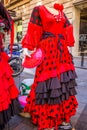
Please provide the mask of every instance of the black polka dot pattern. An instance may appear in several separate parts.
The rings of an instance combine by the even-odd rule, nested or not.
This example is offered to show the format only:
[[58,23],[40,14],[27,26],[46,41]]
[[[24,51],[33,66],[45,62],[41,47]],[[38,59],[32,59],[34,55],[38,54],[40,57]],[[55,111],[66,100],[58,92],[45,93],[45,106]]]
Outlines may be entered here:
[[41,19],[39,13],[39,6],[38,6],[34,8],[32,12],[30,22],[34,23],[32,24],[38,24],[36,25],[42,26],[41,21]]

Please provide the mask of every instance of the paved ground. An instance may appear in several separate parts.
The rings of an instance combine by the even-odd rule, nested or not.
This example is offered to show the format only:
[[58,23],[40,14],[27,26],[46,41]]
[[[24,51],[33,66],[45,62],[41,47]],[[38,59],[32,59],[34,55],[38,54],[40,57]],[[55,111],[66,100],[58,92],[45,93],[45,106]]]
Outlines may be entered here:
[[[71,121],[73,125],[76,129],[77,130],[87,130],[87,68],[86,70],[87,66],[87,62],[86,60],[83,68],[86,68],[84,69],[79,68],[81,67],[80,60],[74,59],[75,64],[76,68],[77,76],[78,74],[77,85],[78,83],[77,92],[78,92],[77,97],[79,103],[79,107],[78,107],[76,115],[73,117],[72,117]],[[19,116],[14,116],[9,122],[6,126],[4,130],[37,130],[37,127],[35,126],[31,123],[31,119],[23,118]],[[31,78],[34,76],[32,75],[34,71],[30,71],[30,74],[26,73],[29,72],[26,68],[24,71],[19,77],[15,78],[16,83],[19,88],[19,86],[21,81],[26,78]]]
[[87,69],[87,56],[86,56],[82,58],[82,56],[78,56],[80,57],[75,57],[74,60],[75,66],[79,68],[86,69]]

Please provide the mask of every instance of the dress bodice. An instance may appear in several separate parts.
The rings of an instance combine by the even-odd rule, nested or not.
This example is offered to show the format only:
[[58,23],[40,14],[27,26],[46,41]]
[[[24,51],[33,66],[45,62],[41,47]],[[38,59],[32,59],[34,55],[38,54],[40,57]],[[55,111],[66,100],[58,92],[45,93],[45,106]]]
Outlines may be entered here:
[[55,15],[50,12],[46,7],[42,5],[41,7],[40,5],[40,10],[39,10],[42,23],[43,29],[43,31],[55,33],[53,34],[61,34],[63,31],[65,19],[64,17],[64,13],[63,12],[59,12],[63,14],[62,15],[61,19],[58,12],[58,15]]
[[52,34],[52,35],[56,34],[60,34],[55,36],[57,36],[61,35],[62,36],[63,36],[66,41],[66,45],[71,46],[75,45],[74,44],[73,29],[73,28],[65,14],[64,14],[62,10],[58,10],[58,15],[55,15],[50,12],[44,5],[42,5],[38,6],[34,7],[34,8],[32,12],[30,20],[28,26],[27,32],[25,36],[22,41],[22,44],[24,48],[29,48],[27,49],[32,50],[38,46],[39,46],[39,44],[41,40],[42,39],[44,34],[48,35],[47,38],[49,35],[47,34]]

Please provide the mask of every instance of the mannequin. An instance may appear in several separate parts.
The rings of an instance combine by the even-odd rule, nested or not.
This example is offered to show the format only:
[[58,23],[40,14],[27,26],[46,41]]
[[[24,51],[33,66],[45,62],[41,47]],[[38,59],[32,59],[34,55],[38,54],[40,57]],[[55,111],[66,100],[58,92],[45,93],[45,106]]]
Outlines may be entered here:
[[[51,5],[53,7],[50,7],[46,5],[44,5],[48,10],[49,12],[53,14],[58,15],[58,10],[56,10],[53,8],[55,3],[56,2],[52,2]],[[31,57],[31,54],[36,50],[30,51],[26,48],[23,48],[23,52],[24,58],[27,54],[27,56]],[[63,3],[59,1],[58,4],[59,4]],[[23,61],[24,61],[24,60],[23,59]]]
[[[52,1],[54,2],[51,2],[51,7],[47,6],[49,5],[44,5],[50,13],[55,14],[53,15],[58,15],[59,13],[59,11],[55,9],[54,8],[54,4],[57,2]],[[31,57],[31,54],[36,50],[30,51],[26,48],[23,48],[23,52],[24,58],[27,54],[27,56]],[[63,3],[62,0],[58,0],[57,3],[57,4],[63,5],[61,4]],[[69,47],[68,45],[68,49],[71,54],[72,52],[72,47]],[[24,60],[23,59],[23,61],[24,61]]]
[[30,113],[32,120],[34,124],[38,125],[38,130],[51,130],[64,129],[71,130],[72,128],[70,121],[71,116],[75,115],[76,109],[78,105],[78,103],[75,96],[76,92],[75,88],[76,84],[75,80],[76,76],[75,69],[72,61],[72,57],[68,49],[68,45],[70,47],[74,46],[73,27],[63,12],[63,5],[55,3],[52,9],[47,6],[41,5],[42,6],[37,6],[33,9],[28,27],[27,32],[22,42],[22,46],[24,49],[24,53],[23,51],[24,56],[27,55],[30,57],[29,51],[28,50],[32,51],[36,48],[41,48],[44,52],[44,59],[40,65],[36,67],[36,72],[34,82],[32,86],[31,85],[31,90],[27,98],[27,103],[24,109],[24,112],[26,112]]

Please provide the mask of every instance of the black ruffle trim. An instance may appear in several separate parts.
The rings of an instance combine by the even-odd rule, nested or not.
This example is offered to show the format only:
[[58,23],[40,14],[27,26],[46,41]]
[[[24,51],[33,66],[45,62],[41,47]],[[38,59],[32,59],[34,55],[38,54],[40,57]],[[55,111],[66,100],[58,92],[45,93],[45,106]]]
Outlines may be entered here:
[[66,83],[64,82],[69,82],[69,81],[74,79],[77,78],[76,72],[74,71],[69,71],[62,73],[60,77],[60,82]]
[[75,80],[75,79],[77,76],[75,72],[76,71],[67,71],[69,72],[62,73],[60,77],[60,79],[58,79],[58,77],[51,78],[45,81],[41,82],[38,83],[37,87],[35,93],[36,91],[36,104],[58,104],[65,100],[69,99],[69,97],[77,94],[75,87],[76,85],[77,87],[77,84]]
[[0,130],[2,130],[5,126],[6,123],[10,120],[12,116],[19,114],[22,110],[19,103],[18,99],[14,99],[13,101],[12,99],[12,102],[9,107],[9,109],[5,110],[0,112]]

